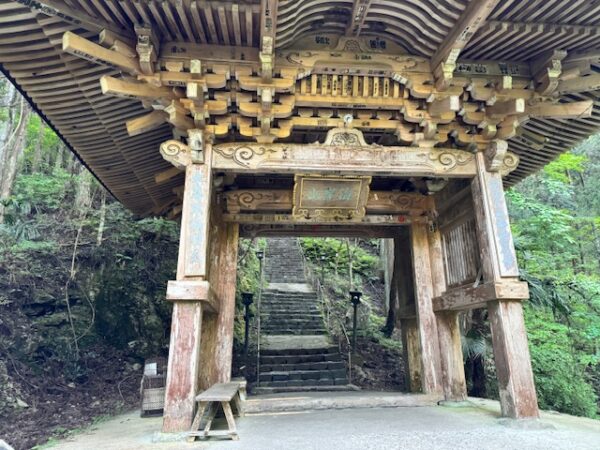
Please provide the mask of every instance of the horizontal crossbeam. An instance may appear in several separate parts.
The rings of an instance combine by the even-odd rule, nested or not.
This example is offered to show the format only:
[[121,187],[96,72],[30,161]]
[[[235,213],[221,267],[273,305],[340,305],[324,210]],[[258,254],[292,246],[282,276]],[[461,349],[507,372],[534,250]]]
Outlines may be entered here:
[[470,285],[453,288],[433,300],[433,307],[434,311],[457,311],[483,307],[490,301],[501,300],[524,300],[529,298],[528,284],[514,279],[507,279],[505,280],[485,283],[475,287]]
[[204,303],[208,312],[218,313],[219,309],[219,304],[217,296],[210,286],[209,281],[195,280],[183,280],[179,281],[169,280],[167,286],[167,290],[166,299],[169,301],[200,301]]

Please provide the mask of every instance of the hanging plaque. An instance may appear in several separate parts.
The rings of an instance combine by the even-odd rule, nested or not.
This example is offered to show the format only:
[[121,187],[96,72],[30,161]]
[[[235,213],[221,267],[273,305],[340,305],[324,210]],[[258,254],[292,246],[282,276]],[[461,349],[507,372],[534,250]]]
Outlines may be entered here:
[[293,200],[293,219],[304,222],[317,221],[347,222],[352,221],[359,221],[366,215],[366,204],[368,199],[371,177],[367,176],[356,177],[352,176],[303,175],[296,175]]

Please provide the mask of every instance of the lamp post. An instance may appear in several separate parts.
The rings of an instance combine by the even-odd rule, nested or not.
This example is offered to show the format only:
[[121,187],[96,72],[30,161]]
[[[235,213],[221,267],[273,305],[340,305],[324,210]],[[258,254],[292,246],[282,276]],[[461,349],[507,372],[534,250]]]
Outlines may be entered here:
[[258,290],[257,313],[257,350],[256,373],[256,385],[259,386],[260,378],[260,346],[261,324],[261,300],[262,296],[263,274],[263,261],[265,254],[262,250],[256,251],[256,256],[259,260],[259,281]]
[[352,347],[353,354],[356,350],[357,323],[357,308],[361,301],[362,292],[358,291],[349,291],[350,299],[353,306],[353,324]]
[[245,324],[244,347],[244,360],[246,361],[248,356],[249,334],[249,326],[251,317],[250,306],[253,302],[253,293],[246,292],[242,292],[241,297],[242,295],[242,302],[245,307],[245,312],[244,316]]
[[324,283],[324,266],[326,259],[326,255],[322,254],[320,256],[320,265],[321,277],[320,283],[322,287]]

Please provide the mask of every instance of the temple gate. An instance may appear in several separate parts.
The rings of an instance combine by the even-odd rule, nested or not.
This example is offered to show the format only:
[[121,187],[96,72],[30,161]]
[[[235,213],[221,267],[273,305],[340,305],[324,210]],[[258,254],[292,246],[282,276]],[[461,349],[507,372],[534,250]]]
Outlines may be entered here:
[[177,277],[167,285],[167,299],[174,303],[163,431],[172,432],[190,429],[196,394],[214,383],[230,380],[238,236],[276,235],[371,236],[393,239],[392,295],[397,300],[411,390],[437,394],[451,402],[467,397],[458,323],[458,312],[483,307],[488,308],[503,416],[517,418],[539,416],[521,304],[528,296],[527,284],[520,281],[503,188],[517,182],[599,127],[597,91],[600,87],[600,29],[591,21],[598,7],[578,0],[564,12],[559,2],[550,2],[542,9],[535,0],[461,0],[456,2],[347,0],[332,8],[326,0],[269,0],[226,3],[213,1],[0,0],[0,58],[2,69],[71,148],[119,200],[139,214],[158,214],[182,221]]

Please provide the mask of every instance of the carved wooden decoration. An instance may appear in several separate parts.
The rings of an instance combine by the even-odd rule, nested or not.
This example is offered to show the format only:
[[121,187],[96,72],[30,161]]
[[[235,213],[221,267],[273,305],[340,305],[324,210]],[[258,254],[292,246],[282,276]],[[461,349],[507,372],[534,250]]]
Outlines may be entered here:
[[371,177],[353,177],[306,175],[295,175],[292,216],[299,221],[341,222],[350,221],[360,221],[365,215]]
[[[259,173],[292,173],[300,171],[309,172],[342,172],[358,174],[409,176],[426,176],[471,177],[475,175],[474,157],[472,153],[454,149],[406,147],[356,146],[333,146],[317,144],[240,144],[219,144],[214,146],[213,169],[224,171]],[[355,134],[336,134],[335,140],[355,139]]]
[[[225,201],[227,212],[234,214],[242,212],[271,211],[291,212],[293,205],[293,191],[278,189],[238,189],[225,192],[221,195]],[[366,207],[367,213],[373,213],[378,214],[383,213],[406,214],[413,216],[420,216],[433,212],[433,197],[416,193],[381,191],[369,190]]]

